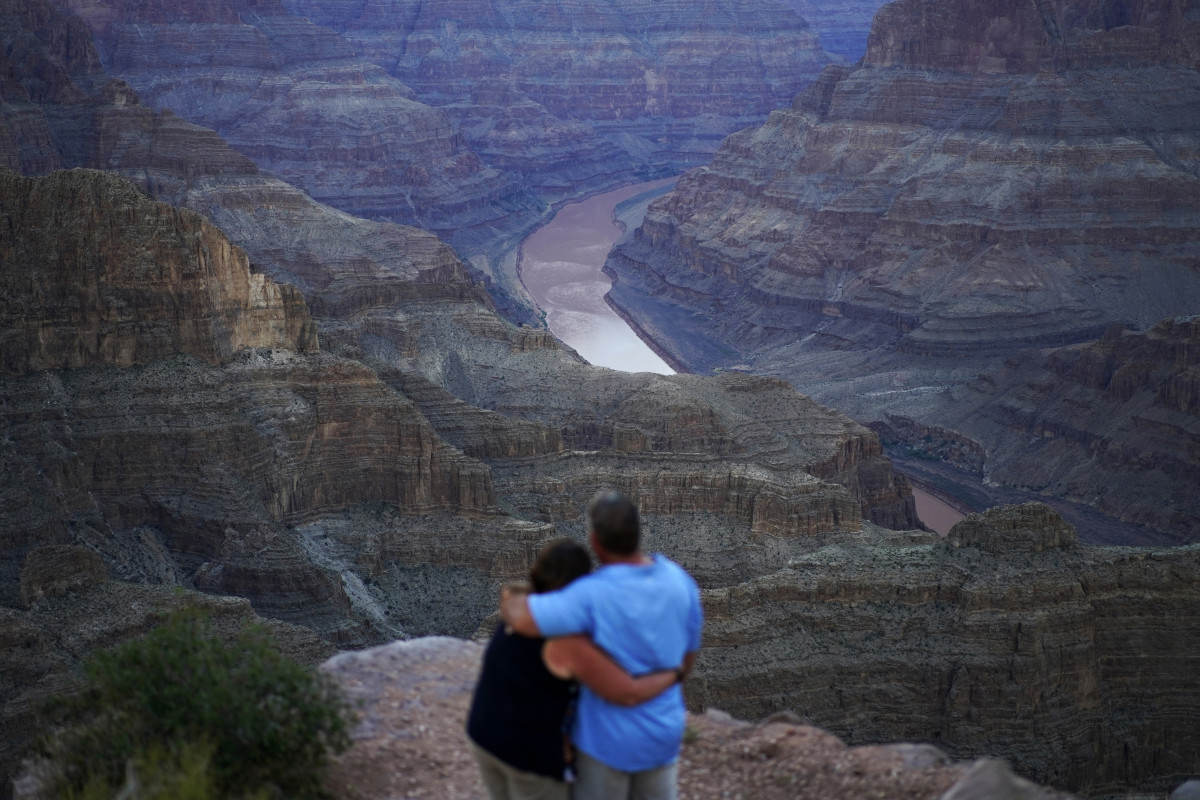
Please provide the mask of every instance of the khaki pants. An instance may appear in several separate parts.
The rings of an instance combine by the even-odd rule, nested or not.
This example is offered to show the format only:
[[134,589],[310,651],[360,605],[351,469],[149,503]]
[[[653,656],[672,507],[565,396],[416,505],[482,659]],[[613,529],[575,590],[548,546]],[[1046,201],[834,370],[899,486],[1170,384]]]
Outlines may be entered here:
[[572,789],[572,800],[677,800],[677,761],[654,769],[631,773],[619,771],[579,751],[576,758],[576,781]]
[[471,749],[479,765],[484,785],[491,800],[568,800],[568,787],[566,783],[539,774],[517,770],[474,743],[470,742]]

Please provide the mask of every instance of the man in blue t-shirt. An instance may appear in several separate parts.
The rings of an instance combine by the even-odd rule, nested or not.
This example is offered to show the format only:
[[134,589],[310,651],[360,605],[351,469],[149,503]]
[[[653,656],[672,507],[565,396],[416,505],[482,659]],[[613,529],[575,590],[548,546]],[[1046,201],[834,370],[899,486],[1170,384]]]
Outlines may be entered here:
[[621,800],[634,796],[651,800],[675,800],[677,760],[685,722],[685,709],[680,684],[692,668],[699,647],[703,619],[696,583],[681,567],[661,555],[647,556],[640,551],[640,527],[636,505],[616,492],[599,496],[589,508],[590,543],[602,568],[558,591],[530,596],[507,587],[502,596],[501,612],[507,624],[523,635],[551,637],[585,633],[632,675],[673,668],[677,669],[677,684],[651,700],[634,707],[616,706],[582,687],[573,736],[578,755],[574,800]]

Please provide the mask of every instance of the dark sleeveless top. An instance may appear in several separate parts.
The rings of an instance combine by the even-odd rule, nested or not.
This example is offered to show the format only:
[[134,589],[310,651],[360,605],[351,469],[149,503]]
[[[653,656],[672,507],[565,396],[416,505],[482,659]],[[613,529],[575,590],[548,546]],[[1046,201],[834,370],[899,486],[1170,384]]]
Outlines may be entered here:
[[563,740],[563,723],[574,689],[573,682],[558,679],[546,669],[541,657],[544,638],[531,638],[506,632],[500,623],[486,650],[479,681],[476,687],[467,723],[467,733],[478,746],[515,768],[562,780],[564,775]]

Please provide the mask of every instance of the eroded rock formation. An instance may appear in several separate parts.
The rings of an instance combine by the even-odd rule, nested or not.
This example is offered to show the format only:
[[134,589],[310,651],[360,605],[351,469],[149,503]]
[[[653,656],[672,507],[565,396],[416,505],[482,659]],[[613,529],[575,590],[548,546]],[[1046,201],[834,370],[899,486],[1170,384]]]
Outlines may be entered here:
[[944,453],[952,459],[971,451],[954,443],[968,441],[989,456],[985,465],[990,480],[1088,503],[1116,518],[1142,524],[1170,535],[1177,541],[1196,541],[1200,534],[1200,513],[1195,492],[1200,451],[1200,405],[1197,401],[1197,366],[1200,362],[1200,323],[1195,316],[1166,319],[1143,333],[1115,327],[1099,340],[1072,346],[1024,353],[1008,360],[1003,367],[940,399],[931,415],[941,422],[937,428],[915,428],[894,414],[876,428],[885,436],[919,452]]
[[478,2],[433,5],[399,0],[384,3],[298,2],[145,3],[75,0],[68,4],[93,30],[108,71],[134,85],[146,104],[214,129],[258,165],[328,204],[360,216],[416,224],[444,235],[494,281],[497,293],[515,300],[504,308],[513,318],[537,319],[511,264],[518,238],[548,212],[548,204],[644,176],[666,174],[709,154],[722,137],[785,104],[832,59],[797,13],[776,2],[701,4],[626,0],[613,4]]
[[1011,759],[1027,777],[1091,795],[1110,795],[1130,786],[1163,793],[1189,776],[1200,757],[1200,741],[1183,720],[1195,715],[1200,637],[1199,548],[1151,549],[1092,547],[1075,544],[1075,532],[1043,504],[996,508],[960,521],[945,541],[902,540],[888,533],[875,545],[834,545],[794,560],[781,572],[740,585],[705,591],[706,640],[691,701],[753,718],[790,709],[854,743],[914,739],[933,742],[953,754],[987,752]]
[[207,221],[193,213],[150,201],[130,184],[102,173],[58,173],[44,180],[25,179],[8,170],[0,173],[0,258],[5,262],[0,307],[4,357],[0,367],[7,374],[98,365],[121,366],[145,364],[166,355],[188,353],[210,363],[228,362],[238,350],[257,347],[313,352],[317,350],[317,332],[299,291],[251,271],[245,254]]
[[[1145,330],[1167,317],[1193,313],[1200,302],[1200,71],[1200,22],[1186,2],[1003,2],[983,6],[963,0],[902,0],[878,12],[865,58],[857,67],[833,66],[789,110],[774,113],[766,125],[730,136],[710,164],[686,174],[671,194],[653,204],[635,238],[612,255],[607,268],[619,277],[611,298],[681,363],[697,370],[744,365],[790,378],[798,387],[864,421],[875,422],[892,413],[932,427],[942,424],[940,392],[1000,368],[1004,358],[1024,348],[1058,346],[1096,339],[1113,323]],[[987,453],[990,476],[1007,456],[994,448]]]
[[173,111],[191,121],[217,131],[239,151],[269,171],[323,201],[366,218],[382,217],[449,228],[460,227],[498,216],[489,206],[512,189],[473,153],[444,114],[416,100],[410,89],[374,65],[357,58],[353,47],[333,31],[290,14],[278,2],[162,3],[79,2],[66,4],[89,25],[101,47],[108,72],[129,81],[149,106]]

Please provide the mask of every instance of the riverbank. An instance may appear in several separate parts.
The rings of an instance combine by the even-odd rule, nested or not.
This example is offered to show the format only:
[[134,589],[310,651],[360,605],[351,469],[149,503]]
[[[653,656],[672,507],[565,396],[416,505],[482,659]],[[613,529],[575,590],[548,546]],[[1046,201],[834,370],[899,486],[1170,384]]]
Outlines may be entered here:
[[[662,358],[643,331],[635,330],[604,299],[612,284],[602,270],[610,248],[633,226],[639,224],[646,205],[674,184],[675,177],[626,186],[563,206],[542,226],[521,241],[516,271],[522,286],[538,306],[548,329],[590,363],[630,372],[675,373],[674,365]],[[620,214],[615,209],[625,203]]]

